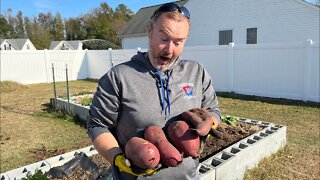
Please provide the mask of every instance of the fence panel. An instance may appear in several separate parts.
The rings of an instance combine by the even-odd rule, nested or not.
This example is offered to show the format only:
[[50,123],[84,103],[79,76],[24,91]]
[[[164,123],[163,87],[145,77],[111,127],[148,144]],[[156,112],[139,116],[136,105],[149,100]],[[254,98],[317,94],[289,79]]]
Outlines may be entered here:
[[30,84],[46,82],[48,81],[47,71],[47,67],[45,59],[45,55],[43,50],[38,51],[1,51],[1,81],[5,80],[18,82],[25,84]]
[[47,82],[52,82],[53,77],[52,76],[52,64],[53,64],[55,76],[55,79],[57,82],[62,81],[66,81],[66,68],[68,68],[68,79],[70,80],[85,79],[88,77],[88,68],[87,61],[84,59],[86,50],[70,50],[66,51],[58,50],[47,50],[48,55],[46,60],[49,68],[50,68],[48,76],[49,76],[49,81]]
[[320,102],[320,61],[320,52],[319,54],[320,49],[319,42],[312,44],[311,48],[310,57],[311,62],[310,63],[310,68],[309,75],[310,75],[309,82],[310,80],[309,88],[309,92],[307,92],[307,100]]
[[98,79],[104,75],[112,66],[111,57],[111,52],[108,50],[87,50],[86,61],[87,61],[88,69],[88,78],[94,79]]
[[304,79],[303,73],[304,61],[305,46],[302,44],[286,45],[269,44],[267,45],[254,45],[250,46],[238,45],[234,45],[234,87],[233,91],[244,94],[248,94],[272,97],[283,97],[297,99],[302,99],[302,94]]

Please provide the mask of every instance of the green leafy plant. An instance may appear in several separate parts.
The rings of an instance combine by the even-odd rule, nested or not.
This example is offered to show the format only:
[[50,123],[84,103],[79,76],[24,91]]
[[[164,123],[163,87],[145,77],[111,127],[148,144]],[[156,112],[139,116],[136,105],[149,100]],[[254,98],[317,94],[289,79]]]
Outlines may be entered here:
[[230,125],[235,125],[237,123],[238,119],[237,117],[228,115],[221,115],[222,121],[223,122]]
[[82,105],[86,106],[90,106],[92,103],[92,101],[93,97],[89,97],[91,96],[87,97],[79,97],[75,99],[76,102]]
[[34,174],[32,174],[28,173],[26,177],[27,178],[22,178],[22,180],[49,180],[49,178],[40,170],[36,170]]

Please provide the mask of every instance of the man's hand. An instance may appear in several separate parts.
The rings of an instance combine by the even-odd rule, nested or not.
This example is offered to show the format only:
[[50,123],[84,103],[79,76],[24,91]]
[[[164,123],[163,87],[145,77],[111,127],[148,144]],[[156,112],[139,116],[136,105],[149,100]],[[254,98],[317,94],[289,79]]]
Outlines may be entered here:
[[219,123],[219,122],[214,116],[210,116],[212,117],[213,124],[210,128],[210,130],[208,134],[204,136],[200,136],[200,143],[199,154],[201,154],[205,145],[206,141],[213,136],[218,138],[221,139],[222,137],[222,133],[220,132],[216,129],[218,127]]
[[131,164],[129,160],[125,156],[125,154],[118,154],[114,159],[114,165],[118,167],[120,171],[122,171],[133,175],[136,176],[152,175],[156,173],[157,170],[161,168],[161,164],[160,164],[154,169],[144,169],[138,168]]
[[207,135],[210,130],[211,126],[213,125],[213,121],[211,117],[212,116],[206,109],[202,108],[193,108],[195,109],[191,109],[182,113],[182,117],[187,123],[191,125],[192,129],[196,131],[199,136],[203,136]]

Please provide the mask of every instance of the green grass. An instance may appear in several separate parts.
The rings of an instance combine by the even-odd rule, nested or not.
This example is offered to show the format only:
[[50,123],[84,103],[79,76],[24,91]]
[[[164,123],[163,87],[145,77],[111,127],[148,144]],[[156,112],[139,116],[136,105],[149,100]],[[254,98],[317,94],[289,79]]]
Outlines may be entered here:
[[316,179],[320,177],[319,154],[320,141],[319,137],[320,109],[319,103],[306,103],[299,101],[287,100],[283,99],[263,98],[259,97],[238,95],[234,94],[218,93],[222,114],[230,114],[242,117],[247,118],[271,122],[273,123],[287,126],[287,144],[285,148],[274,155],[261,161],[258,167],[248,171],[247,172],[244,179],[252,180],[259,179]]
[[[40,150],[45,151],[44,153],[49,153],[55,150],[71,151],[72,150],[87,146],[90,141],[85,128],[71,117],[61,112],[52,112],[48,105],[53,95],[52,84],[20,85],[16,83],[4,82],[10,86],[12,91],[1,92],[1,137],[0,141],[1,145],[1,172],[5,172],[12,169],[35,162],[39,161],[40,156],[35,156],[32,152]],[[83,91],[89,91],[94,92],[98,83],[90,81],[72,81],[70,84],[70,90],[74,93],[79,93]],[[61,94],[65,92],[65,87],[64,83],[57,83],[57,93]],[[15,88],[16,85],[18,87],[22,86],[26,88]],[[3,87],[3,82],[1,82],[1,87]]]
[[[77,123],[75,123],[71,117],[60,112],[51,112],[48,107],[49,99],[53,97],[52,84],[22,85],[5,82],[10,89],[9,91],[1,92],[1,172],[2,172],[38,161],[40,159],[33,157],[31,152],[40,149],[44,149],[49,152],[56,149],[62,149],[68,151],[87,146],[89,139],[85,128]],[[248,180],[265,179],[319,179],[320,175],[319,164],[320,160],[319,156],[320,138],[319,130],[320,120],[320,107],[319,103],[308,103],[283,99],[265,98],[226,93],[218,93],[218,97],[222,114],[226,114],[241,117],[265,121],[287,126],[287,143],[286,147],[270,157],[263,159],[259,164],[259,166],[246,172],[244,179]],[[83,92],[94,92],[97,84],[96,81],[71,81],[70,86],[71,95]],[[58,83],[57,88],[58,95],[62,95],[66,92],[65,83]],[[2,81],[0,86],[4,87]]]

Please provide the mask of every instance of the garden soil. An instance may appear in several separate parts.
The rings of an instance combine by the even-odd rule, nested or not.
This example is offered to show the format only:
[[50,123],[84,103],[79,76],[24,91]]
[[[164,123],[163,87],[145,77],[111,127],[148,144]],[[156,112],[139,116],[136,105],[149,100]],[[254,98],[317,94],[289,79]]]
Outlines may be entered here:
[[[262,127],[245,123],[239,122],[235,125],[229,125],[222,123],[217,129],[217,130],[221,136],[212,136],[207,139],[202,152],[200,156],[200,162],[205,160],[215,154],[221,151],[227,147],[252,134],[262,129]],[[67,168],[69,173],[63,172],[63,177],[53,177],[53,179],[74,180],[78,180],[80,179],[85,180],[89,180],[106,179],[111,175],[110,164],[105,160],[98,154],[91,157],[87,157],[84,155],[86,159],[86,163],[87,165],[89,160],[90,167],[83,166],[83,157],[82,161],[78,161],[78,165],[76,164],[71,165]],[[60,152],[65,152],[60,149],[56,151],[42,151],[39,153],[33,152],[33,156],[38,155],[44,157],[48,157],[52,155],[56,155]],[[48,153],[45,156],[45,152]],[[48,173],[50,174],[51,169]],[[72,168],[70,171],[70,166]]]

